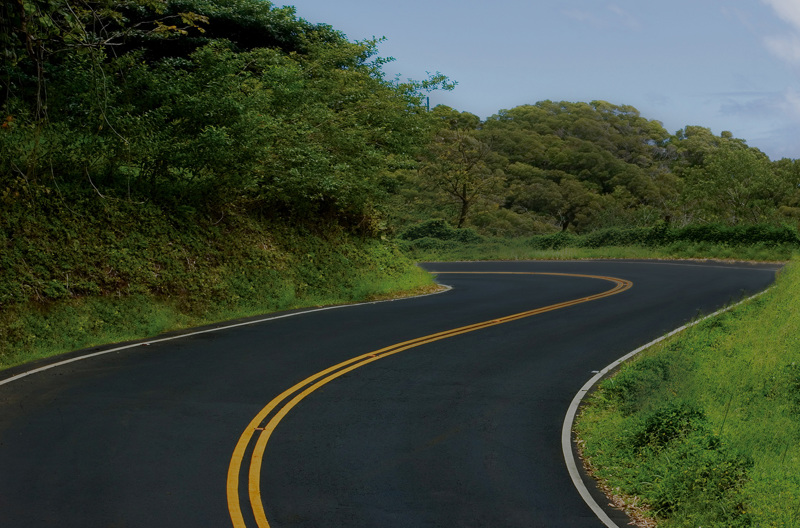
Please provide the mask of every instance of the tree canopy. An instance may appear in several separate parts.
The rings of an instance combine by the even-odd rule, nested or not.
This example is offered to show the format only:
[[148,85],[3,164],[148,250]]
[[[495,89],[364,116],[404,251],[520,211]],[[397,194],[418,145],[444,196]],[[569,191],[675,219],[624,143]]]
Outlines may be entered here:
[[3,4],[0,31],[4,57],[1,69],[0,189],[7,204],[49,194],[89,193],[99,198],[155,203],[167,208],[217,211],[231,208],[295,222],[325,221],[375,232],[387,224],[397,232],[412,222],[441,217],[460,227],[473,226],[487,234],[512,235],[561,230],[583,232],[605,227],[704,222],[740,223],[796,221],[800,216],[800,168],[795,160],[773,161],[727,131],[717,136],[705,127],[689,126],[672,134],[631,106],[600,102],[543,101],[503,110],[483,121],[471,113],[440,106],[427,113],[422,94],[429,89],[450,89],[455,84],[439,73],[417,82],[386,78],[383,67],[389,59],[378,56],[379,39],[353,43],[331,26],[303,21],[292,7],[278,7],[264,0],[20,0]]
[[[645,119],[634,107],[601,101],[584,102],[554,102],[549,100],[501,111],[482,122],[475,116],[448,108],[434,109],[434,114],[450,117],[440,120],[441,131],[423,159],[423,178],[410,181],[420,188],[443,179],[453,182],[462,171],[441,165],[451,158],[455,147],[443,153],[441,138],[457,134],[462,145],[466,138],[481,146],[482,174],[494,176],[495,185],[470,199],[469,217],[446,209],[454,193],[451,189],[439,197],[427,195],[427,200],[439,203],[443,210],[417,203],[423,216],[434,214],[452,220],[457,225],[471,225],[488,234],[519,234],[519,225],[528,226],[529,231],[570,230],[580,232],[615,226],[646,226],[661,222],[685,224],[711,222],[731,224],[792,221],[798,216],[798,164],[793,160],[770,161],[762,152],[726,131],[716,137],[709,129],[691,125],[670,135],[658,121]],[[507,225],[505,233],[496,226]]]
[[380,67],[387,61],[377,56],[377,41],[351,42],[328,25],[313,25],[297,17],[293,8],[276,8],[269,2],[256,0],[23,0],[5,5],[0,33],[6,54],[2,72],[4,124],[0,139],[0,176],[8,188],[85,189],[107,198],[154,201],[169,206],[218,208],[236,203],[266,214],[304,222],[322,217],[350,225],[368,225],[384,200],[386,173],[407,162],[428,142],[430,121],[421,102],[423,90],[452,86],[440,73],[420,81],[387,80]]

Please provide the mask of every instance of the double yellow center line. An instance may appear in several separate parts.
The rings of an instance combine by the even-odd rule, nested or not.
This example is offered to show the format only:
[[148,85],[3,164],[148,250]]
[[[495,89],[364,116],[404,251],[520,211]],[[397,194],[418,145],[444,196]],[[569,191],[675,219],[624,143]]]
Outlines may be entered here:
[[261,497],[260,478],[263,458],[267,443],[278,424],[304,398],[326,384],[354,370],[373,362],[412,348],[478,330],[614,295],[632,287],[631,281],[610,277],[578,274],[519,272],[431,272],[435,274],[483,274],[540,275],[589,278],[609,281],[615,284],[613,288],[601,293],[572,300],[417,338],[364,354],[334,365],[307,378],[288,389],[276,397],[253,418],[239,438],[230,461],[227,479],[227,498],[229,511],[234,528],[246,528],[241,506],[239,488],[241,471],[248,448],[255,437],[255,444],[250,455],[248,478],[248,493],[253,515],[258,528],[269,528]]

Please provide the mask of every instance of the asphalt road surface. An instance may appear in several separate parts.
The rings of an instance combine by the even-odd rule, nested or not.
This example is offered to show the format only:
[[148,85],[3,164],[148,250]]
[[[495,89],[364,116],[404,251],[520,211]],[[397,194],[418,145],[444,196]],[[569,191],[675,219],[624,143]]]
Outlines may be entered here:
[[[7,381],[25,369],[0,373],[0,526],[15,528],[58,527],[368,527],[372,528],[457,527],[603,527],[578,494],[565,467],[559,439],[565,413],[575,393],[597,371],[628,352],[699,315],[766,288],[775,278],[776,265],[607,261],[426,264],[451,291],[426,297],[315,311],[168,340],[148,342]],[[608,510],[621,526],[627,522],[622,514]],[[512,274],[471,274],[464,271],[516,272]]]

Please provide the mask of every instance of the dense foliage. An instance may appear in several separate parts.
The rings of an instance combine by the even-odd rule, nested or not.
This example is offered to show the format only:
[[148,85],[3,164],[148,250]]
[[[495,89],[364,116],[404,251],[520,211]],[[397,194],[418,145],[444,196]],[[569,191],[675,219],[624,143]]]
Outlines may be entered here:
[[428,283],[406,258],[375,236],[385,231],[382,210],[396,170],[413,163],[430,138],[431,122],[422,103],[423,91],[452,86],[439,73],[421,81],[387,80],[381,69],[386,60],[376,56],[377,41],[351,42],[330,26],[311,24],[296,16],[293,7],[278,8],[264,0],[17,0],[3,3],[0,13],[0,43],[3,55],[0,80],[0,365],[99,342],[145,335],[182,325],[309,304],[344,302]]
[[476,116],[444,107],[433,110],[440,121],[440,131],[417,172],[407,172],[399,196],[412,207],[397,214],[398,222],[405,223],[433,217],[444,218],[457,227],[472,226],[487,235],[516,236],[560,230],[582,232],[611,227],[647,227],[662,222],[679,225],[714,223],[733,225],[766,223],[796,225],[800,217],[800,166],[795,160],[770,161],[762,152],[727,132],[715,137],[707,128],[691,126],[670,135],[659,122],[643,118],[635,108],[598,101],[579,103],[543,101],[502,111],[483,122]]
[[1,37],[6,53],[2,75],[4,124],[0,136],[0,180],[6,206],[37,191],[73,193],[89,190],[102,198],[156,203],[169,209],[188,208],[219,211],[234,204],[294,222],[324,218],[345,224],[373,228],[387,183],[387,172],[406,163],[428,139],[420,89],[442,85],[446,79],[438,75],[424,81],[401,83],[384,79],[375,41],[352,43],[327,25],[312,25],[296,17],[292,8],[274,9],[269,2],[257,0],[26,0],[5,4]]
[[[280,277],[294,277],[291,295],[324,294],[337,280],[346,288],[351,275],[383,268],[381,251],[372,246],[394,234],[412,256],[474,245],[488,237],[503,246],[516,236],[515,258],[528,257],[531,251],[623,245],[670,248],[669,255],[704,253],[695,244],[725,246],[726,256],[746,244],[774,256],[797,248],[795,224],[800,217],[800,165],[794,160],[773,161],[727,132],[718,137],[702,127],[688,127],[672,135],[628,105],[544,101],[502,111],[486,120],[441,105],[428,112],[421,96],[426,90],[454,87],[441,73],[421,81],[386,79],[376,40],[352,42],[331,26],[306,22],[290,7],[277,7],[265,0],[15,0],[0,7],[0,211],[0,334],[20,306],[49,309],[56,303],[140,295],[196,311],[258,297]],[[323,262],[339,270],[332,275],[308,262]],[[353,257],[353,248],[365,248],[368,259]],[[287,305],[275,299],[259,304],[265,308]]]

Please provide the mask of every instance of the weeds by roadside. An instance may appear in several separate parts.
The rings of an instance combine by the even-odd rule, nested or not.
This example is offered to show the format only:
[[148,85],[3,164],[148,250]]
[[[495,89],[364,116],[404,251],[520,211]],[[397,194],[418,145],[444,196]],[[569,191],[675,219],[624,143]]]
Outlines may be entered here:
[[734,527],[739,526],[800,527],[800,378],[800,261],[795,260],[783,270],[775,286],[766,294],[716,318],[704,322],[641,354],[606,381],[590,396],[575,426],[588,464],[609,490],[621,495],[639,497],[660,527]]

